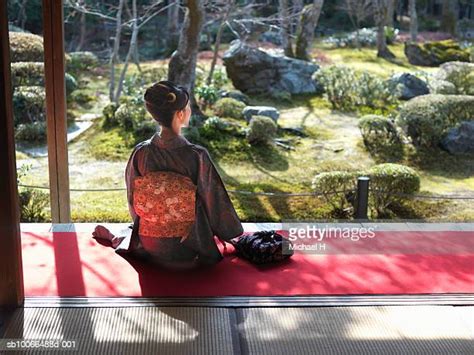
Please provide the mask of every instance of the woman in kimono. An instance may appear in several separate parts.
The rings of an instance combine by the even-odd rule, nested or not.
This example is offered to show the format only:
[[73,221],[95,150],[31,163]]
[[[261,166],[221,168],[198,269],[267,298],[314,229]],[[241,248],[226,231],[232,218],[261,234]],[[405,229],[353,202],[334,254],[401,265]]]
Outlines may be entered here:
[[[148,88],[144,96],[146,109],[159,124],[161,129],[150,139],[139,143],[134,149],[127,164],[125,174],[129,210],[134,223],[132,228],[114,234],[102,226],[97,226],[93,234],[95,237],[109,239],[117,253],[130,255],[149,260],[163,266],[180,269],[215,264],[223,259],[213,237],[228,241],[243,234],[243,229],[223,183],[206,148],[189,142],[181,133],[181,128],[188,126],[191,114],[189,92],[183,87],[174,85],[171,81],[163,80]],[[167,225],[168,212],[174,216],[193,215],[184,222]],[[144,219],[151,208],[166,217],[161,220]],[[155,193],[161,194],[160,201],[152,201]]]

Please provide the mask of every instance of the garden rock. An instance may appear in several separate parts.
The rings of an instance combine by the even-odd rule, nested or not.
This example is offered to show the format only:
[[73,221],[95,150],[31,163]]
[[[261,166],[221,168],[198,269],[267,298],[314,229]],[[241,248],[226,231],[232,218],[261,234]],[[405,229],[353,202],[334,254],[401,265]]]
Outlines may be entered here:
[[275,93],[287,92],[291,94],[300,94],[307,93],[311,94],[318,93],[320,88],[317,82],[311,75],[320,69],[318,65],[305,61],[284,56],[283,54],[267,52],[257,48],[252,47],[238,40],[233,40],[230,47],[224,54],[223,61],[226,68],[227,75],[232,81],[234,87],[247,94],[257,94],[272,95]]
[[474,121],[462,121],[458,127],[450,129],[447,134],[445,138],[441,141],[441,146],[451,154],[474,153]]
[[247,105],[249,104],[249,100],[248,96],[244,94],[239,91],[234,90],[232,91],[220,90],[218,94],[220,95],[218,96],[222,98],[229,97],[235,99],[244,103]]
[[280,46],[282,43],[282,38],[281,34],[278,33],[273,31],[266,31],[259,36],[259,40],[263,42],[267,42],[272,43],[278,46]]
[[455,41],[449,40],[433,42],[427,42],[423,44],[419,44],[410,42],[405,42],[404,52],[410,64],[424,66],[438,66],[445,62],[456,61],[469,62],[469,52],[461,48]]
[[424,95],[429,93],[429,89],[427,83],[421,79],[409,73],[397,73],[392,76],[389,80],[391,84],[395,89],[395,87],[399,88],[400,92],[398,98],[402,100],[408,100],[418,96]]
[[275,123],[277,123],[279,116],[279,112],[276,108],[268,106],[248,106],[244,108],[243,113],[244,117],[247,122],[249,122],[253,116],[257,115],[270,117]]

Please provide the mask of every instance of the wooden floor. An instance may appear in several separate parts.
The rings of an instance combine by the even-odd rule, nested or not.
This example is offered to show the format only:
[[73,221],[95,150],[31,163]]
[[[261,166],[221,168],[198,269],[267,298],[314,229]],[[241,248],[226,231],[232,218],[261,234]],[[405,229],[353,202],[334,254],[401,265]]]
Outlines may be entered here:
[[[474,295],[452,295],[430,295],[306,297],[260,297],[174,298],[149,299],[145,298],[86,298],[28,297],[23,308],[0,312],[0,334],[3,339],[2,347],[6,346],[6,339],[64,340],[63,346],[75,346],[76,353],[83,354],[308,354],[474,354]],[[401,223],[378,223],[378,230],[453,230],[474,231],[474,223],[437,224]],[[40,224],[22,224],[22,230],[84,231],[92,229],[95,224],[72,224],[62,225]],[[279,224],[244,224],[245,230],[278,229]]]

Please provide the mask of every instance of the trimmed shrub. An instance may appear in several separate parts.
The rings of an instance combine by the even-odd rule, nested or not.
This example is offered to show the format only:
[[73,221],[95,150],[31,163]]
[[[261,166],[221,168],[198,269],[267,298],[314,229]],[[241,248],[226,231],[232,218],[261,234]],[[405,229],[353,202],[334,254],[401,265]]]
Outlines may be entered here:
[[11,69],[12,83],[14,87],[19,86],[44,86],[44,63],[36,62],[15,62],[11,64]]
[[385,163],[374,166],[366,171],[335,171],[319,173],[314,178],[312,182],[312,187],[315,192],[322,194],[328,204],[330,204],[337,215],[348,215],[344,211],[348,211],[349,205],[355,202],[353,191],[357,188],[357,178],[360,176],[369,176],[371,192],[370,195],[370,205],[379,217],[386,214],[388,209],[393,203],[402,201],[408,198],[419,190],[420,186],[420,177],[412,168],[397,164],[389,163]]
[[[49,198],[48,194],[35,189],[29,188],[20,187],[19,190],[20,218],[21,222],[44,222],[46,218],[45,208],[49,205]],[[17,169],[17,184],[20,185],[22,181],[20,181],[24,178],[31,167],[31,164],[27,165],[23,165]]]
[[456,86],[452,83],[444,80],[438,80],[433,78],[429,81],[428,85],[429,87],[430,93],[434,94],[451,95],[455,95],[457,92]]
[[371,196],[374,208],[379,216],[385,214],[389,206],[396,202],[399,202],[409,197],[420,190],[420,178],[416,171],[409,167],[403,165],[390,163],[375,165],[365,173],[370,177]]
[[[11,64],[12,82],[14,87],[21,86],[44,86],[45,82],[44,75],[44,63],[36,62],[15,62]],[[68,96],[79,87],[76,80],[70,73],[65,73],[65,77],[66,93]]]
[[43,38],[37,35],[29,33],[13,32],[9,32],[10,50],[11,62],[44,62]]
[[99,65],[99,61],[97,57],[94,53],[86,51],[81,52],[72,52],[68,53],[70,57],[70,60],[67,66],[67,70],[72,73],[77,75],[95,68]]
[[13,98],[13,105],[15,126],[24,123],[32,123],[38,121],[45,121],[45,92],[43,87],[37,86],[32,86],[30,87],[19,87],[14,91]]
[[66,93],[67,97],[71,97],[70,96],[78,87],[78,85],[76,79],[71,75],[67,73],[65,75],[65,81]]
[[16,127],[15,132],[15,138],[20,141],[36,142],[40,142],[42,143],[46,142],[47,136],[47,130],[45,121],[36,121],[36,122],[20,124]]
[[391,87],[390,83],[384,80],[378,76],[365,71],[363,71],[356,76],[356,105],[361,105],[373,108],[383,106],[396,102],[396,98],[398,97],[398,93]]
[[225,122],[220,119],[220,117],[216,116],[212,116],[205,120],[202,126],[199,128],[199,132],[200,136],[210,139],[216,138],[225,130],[227,126]]
[[349,201],[346,199],[347,193],[355,189],[357,184],[357,178],[361,173],[356,171],[352,172],[346,171],[332,171],[330,172],[325,172],[317,174],[312,181],[312,188],[317,193],[321,193],[328,204],[330,204],[334,210],[338,212],[339,216],[344,210]]
[[320,69],[314,74],[314,78],[324,87],[325,94],[334,109],[349,111],[353,111],[359,106],[367,106],[372,108],[383,107],[390,105],[397,101],[397,92],[395,92],[388,81],[386,81],[375,75],[364,71],[358,72],[348,67],[338,65],[334,65]]
[[96,101],[96,97],[90,94],[88,90],[78,89],[80,90],[75,90],[71,95],[70,99],[71,101],[80,105],[86,105],[94,101]]
[[135,129],[143,120],[145,116],[145,108],[127,104],[121,104],[118,108],[115,113],[115,118],[119,125],[125,129],[130,131]]
[[118,125],[118,123],[115,118],[115,113],[119,107],[120,106],[113,102],[108,104],[103,108],[102,113],[104,118],[103,125],[104,128],[116,126]]
[[19,192],[20,214],[21,222],[37,223],[46,221],[46,208],[49,203],[49,194],[34,189],[28,188],[21,188]]
[[221,98],[215,103],[213,108],[215,115],[222,117],[229,117],[242,120],[243,116],[242,110],[247,106],[242,102],[232,98]]
[[392,148],[401,144],[401,139],[392,120],[382,116],[372,115],[366,115],[359,119],[358,125],[365,145],[370,151],[381,151]]
[[448,130],[462,121],[466,121],[471,120],[474,116],[474,97],[465,95],[443,95],[431,94],[413,98],[404,104],[401,108],[397,118],[397,122],[411,139],[415,146],[436,147]]
[[435,79],[449,82],[453,84],[455,88],[455,94],[466,95],[474,95],[474,63],[454,62],[448,62],[443,64],[442,64],[439,70],[435,75]]
[[276,135],[277,131],[277,126],[275,122],[269,117],[256,115],[257,116],[253,116],[249,123],[249,128],[247,132],[247,139],[249,143],[253,145],[260,144],[269,144]]
[[355,99],[354,95],[356,91],[355,84],[355,72],[349,67],[335,65],[319,69],[314,75],[314,78],[324,87],[325,95],[334,109],[347,110],[352,110],[354,105]]

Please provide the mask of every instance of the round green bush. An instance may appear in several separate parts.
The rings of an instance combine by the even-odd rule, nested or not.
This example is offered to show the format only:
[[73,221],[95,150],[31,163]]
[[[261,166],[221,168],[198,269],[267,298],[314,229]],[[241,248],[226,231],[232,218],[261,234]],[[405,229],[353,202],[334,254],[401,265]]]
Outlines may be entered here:
[[439,80],[434,78],[430,80],[428,84],[430,92],[430,93],[435,94],[451,95],[455,95],[457,92],[456,86],[452,83],[448,81],[444,80]]
[[405,103],[401,108],[397,118],[397,122],[411,139],[415,146],[436,147],[449,129],[455,126],[462,121],[471,120],[474,116],[474,97],[466,95],[445,95],[431,94],[416,97]]
[[445,81],[452,83],[456,89],[455,94],[468,95],[474,95],[474,63],[456,62],[448,62],[441,65],[439,71],[435,75],[435,79]]
[[45,92],[43,87],[37,86],[22,86],[15,89],[13,96],[14,122],[16,126],[23,123],[32,123],[38,121],[45,121]]
[[390,83],[375,75],[365,71],[360,72],[348,67],[341,65],[332,65],[318,70],[313,76],[316,81],[324,88],[325,95],[334,109],[346,111],[355,111],[358,107],[363,106],[374,108],[381,107],[385,107],[396,102],[397,93],[392,88]]
[[15,62],[11,64],[11,73],[12,83],[14,87],[19,86],[44,86],[44,63],[38,62]]
[[78,87],[77,81],[76,80],[71,74],[67,73],[65,73],[65,77],[66,95],[69,97]]
[[277,126],[275,122],[271,118],[264,116],[255,115],[251,119],[249,123],[249,127],[247,133],[247,139],[249,143],[253,145],[258,144],[266,144],[271,142],[276,135],[277,131]]
[[215,103],[213,108],[215,115],[222,117],[229,117],[237,119],[243,119],[243,109],[247,106],[242,102],[232,98],[221,98]]
[[374,150],[378,151],[398,145],[401,143],[399,135],[393,122],[389,119],[385,117],[376,115],[366,115],[359,119],[358,125],[365,145],[369,150]]
[[199,132],[200,136],[210,139],[214,139],[219,138],[219,137],[223,130],[225,130],[227,126],[226,125],[218,116],[214,116],[207,118],[199,129]]
[[89,104],[94,101],[96,101],[96,97],[90,94],[88,90],[78,89],[80,90],[75,90],[71,95],[71,101],[80,105],[85,105]]
[[67,65],[67,70],[76,75],[95,68],[99,65],[99,61],[97,57],[94,53],[87,51],[81,52],[72,52],[68,53],[70,57],[70,59]]
[[374,207],[378,214],[383,214],[389,206],[395,202],[403,200],[419,191],[420,187],[420,177],[414,169],[403,165],[390,163],[385,163],[374,166],[366,171],[366,175],[371,179],[369,183],[371,191],[371,195]]
[[145,110],[143,106],[139,106],[128,104],[121,104],[118,108],[115,113],[115,119],[121,127],[129,131],[133,131],[140,127],[142,123],[146,118]]
[[15,132],[15,138],[20,141],[37,142],[45,143],[47,136],[47,130],[45,121],[36,121],[36,122],[20,124],[16,127]]
[[332,206],[334,210],[341,211],[345,208],[348,203],[346,197],[346,193],[355,190],[357,183],[357,178],[361,173],[354,171],[332,171],[328,172],[323,172],[316,175],[312,181],[312,189],[317,193],[322,194],[328,204]]
[[103,125],[104,128],[116,126],[118,125],[118,123],[115,117],[115,113],[119,107],[120,106],[113,102],[108,104],[103,108],[102,113],[104,118]]
[[11,62],[44,62],[43,38],[37,35],[29,33],[13,32],[9,32],[10,52]]
[[126,129],[126,130],[130,130],[133,129],[134,114],[134,110],[129,105],[125,104],[121,104],[118,108],[115,113],[115,118],[119,125]]

